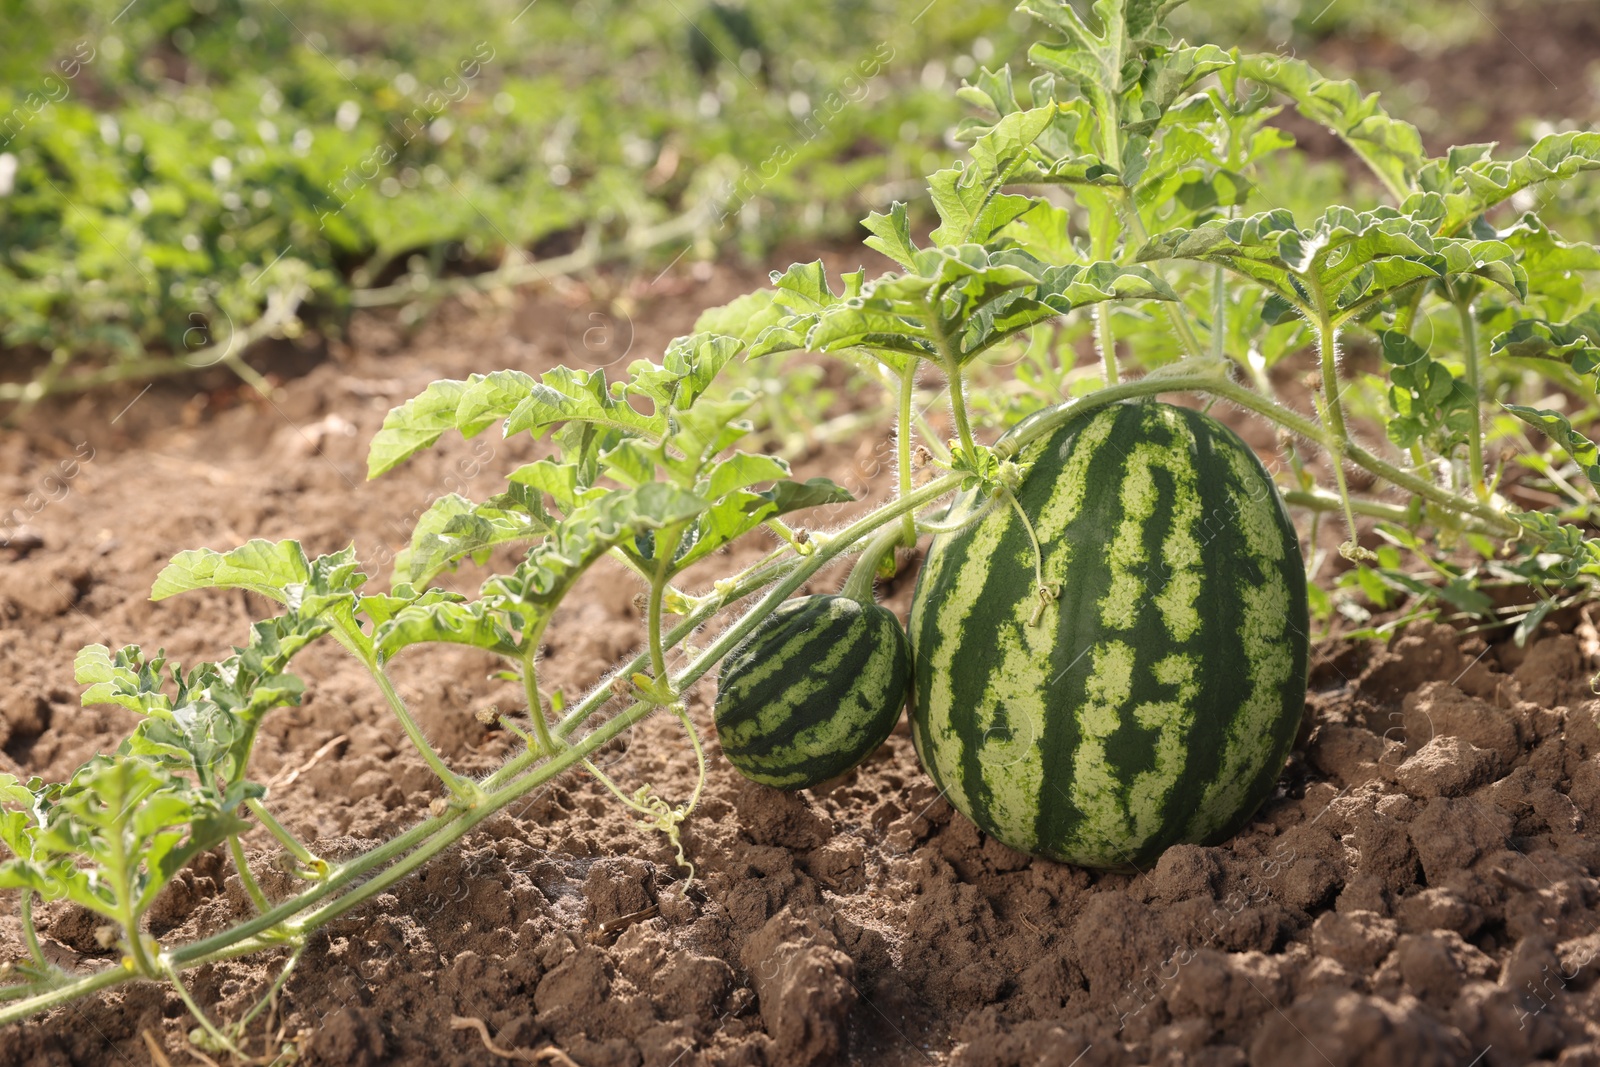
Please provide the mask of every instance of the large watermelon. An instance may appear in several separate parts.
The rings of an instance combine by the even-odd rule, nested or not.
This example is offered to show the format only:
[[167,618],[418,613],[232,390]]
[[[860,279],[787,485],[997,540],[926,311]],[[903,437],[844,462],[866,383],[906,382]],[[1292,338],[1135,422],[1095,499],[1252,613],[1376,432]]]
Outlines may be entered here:
[[[1152,401],[1115,404],[1079,417],[1026,447],[1017,459],[1026,470],[1015,494],[1042,546],[1045,583],[1059,588],[1059,599],[1039,609],[1033,545],[1015,508],[999,503],[977,522],[933,540],[914,595],[910,626],[915,665],[914,742],[923,764],[952,803],[986,832],[1017,849],[1091,867],[1144,867],[1175,842],[1213,843],[1234,833],[1271,792],[1302,718],[1308,648],[1307,586],[1295,531],[1271,479],[1253,452],[1227,428],[1201,413]],[[955,501],[950,519],[970,516],[981,503],[970,494]]]
[[864,603],[845,595],[815,595],[788,600],[762,621],[723,662],[713,716],[723,753],[746,778],[778,788],[795,789],[812,786],[842,774],[859,764],[888,737],[904,708],[911,677],[910,646],[903,627],[891,611],[870,602],[870,581]]

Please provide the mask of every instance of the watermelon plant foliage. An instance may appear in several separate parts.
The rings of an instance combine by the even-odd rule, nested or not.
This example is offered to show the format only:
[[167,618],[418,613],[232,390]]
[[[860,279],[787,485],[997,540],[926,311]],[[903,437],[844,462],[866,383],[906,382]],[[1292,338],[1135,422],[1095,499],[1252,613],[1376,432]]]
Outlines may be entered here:
[[[826,566],[937,532],[951,536],[1016,501],[1035,443],[1107,405],[1164,394],[1197,396],[1246,410],[1281,432],[1275,473],[1290,507],[1331,520],[1344,527],[1345,582],[1379,605],[1402,592],[1423,606],[1527,631],[1600,572],[1600,541],[1588,532],[1600,455],[1584,428],[1594,413],[1600,318],[1582,284],[1600,256],[1512,206],[1520,192],[1600,167],[1600,133],[1555,134],[1509,160],[1480,144],[1428,158],[1415,131],[1348,82],[1328,81],[1303,62],[1175,41],[1162,25],[1172,2],[1098,0],[1087,13],[1063,0],[1025,0],[1044,30],[1024,66],[978,71],[963,90],[965,160],[927,179],[936,226],[924,237],[913,205],[895,204],[866,217],[867,245],[895,263],[892,271],[829,276],[819,261],[774,272],[771,286],[703,314],[696,332],[621,371],[494,372],[436,384],[390,412],[370,451],[374,478],[453,436],[530,434],[540,451],[486,501],[447,495],[429,509],[386,583],[360,571],[353,547],[312,560],[292,541],[180,553],[156,579],[155,598],[215,589],[248,589],[280,606],[226,659],[184,667],[137,647],[84,649],[76,664],[86,703],[117,703],[143,716],[131,738],[60,785],[0,776],[0,885],[18,890],[32,958],[12,966],[0,1016],[5,1024],[132,979],[182,982],[184,970],[251,951],[279,953],[286,973],[320,928],[408,875],[496,811],[568,771],[593,774],[673,844],[694,803],[612,783],[593,759],[605,744],[661,708],[676,715],[705,767],[686,702],[697,683]],[[356,656],[441,784],[432,817],[358,858],[321,859],[271,816],[272,793],[252,778],[251,747],[262,716],[303,696],[292,658],[325,637]],[[736,367],[780,367],[813,354],[841,357],[882,390],[897,425],[893,499],[832,530],[807,525],[806,510],[849,501],[846,489],[747,446],[763,398]],[[492,775],[465,778],[434,750],[388,678],[389,662],[439,642],[482,649],[523,685],[525,709],[500,721],[526,743]],[[601,560],[631,572],[645,590],[643,651],[570,706],[540,686],[538,649],[559,605]],[[1263,179],[1294,142],[1269,120],[1288,107],[1335,131],[1372,178],[1342,203],[1299,214],[1263,200]],[[153,898],[192,855],[225,845],[255,910],[197,943],[163,944],[140,921]],[[31,915],[37,900],[73,899],[99,916],[122,965],[85,974],[64,972],[40,950]],[[247,863],[239,835],[258,825],[275,837],[303,889],[271,900]],[[1311,400],[1296,407],[1278,395],[1274,364],[1308,350]],[[434,584],[447,570],[505,560],[470,598]],[[708,580],[723,547],[756,538],[768,549],[755,564]],[[213,1023],[195,1004],[203,1044],[239,1049],[251,1019]],[[1502,609],[1482,590],[1497,581],[1534,589],[1535,603]],[[1535,509],[1514,504],[1508,488],[1520,481],[1560,502]],[[1376,553],[1357,542],[1358,516],[1374,520],[1385,543]],[[1035,617],[1062,609],[1040,566]],[[1081,323],[1099,358],[1079,367],[1071,344]],[[929,392],[945,401],[947,433],[922,410]],[[1341,367],[1343,353],[1376,352],[1369,371]],[[1015,376],[996,384],[992,367],[1009,360]],[[1313,607],[1324,614],[1336,605],[1313,586]],[[1374,490],[1351,492],[1354,468]]]

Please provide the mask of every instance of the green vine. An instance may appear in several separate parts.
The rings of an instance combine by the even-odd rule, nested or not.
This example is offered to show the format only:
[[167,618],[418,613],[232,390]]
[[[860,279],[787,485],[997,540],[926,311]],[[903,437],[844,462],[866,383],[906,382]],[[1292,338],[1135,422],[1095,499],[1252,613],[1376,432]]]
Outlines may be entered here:
[[[1032,550],[1040,620],[1059,594],[1043,573],[1044,546],[1020,505],[1022,450],[1072,420],[1110,404],[1174,393],[1245,411],[1277,427],[1290,458],[1286,502],[1313,515],[1340,514],[1356,578],[1503,622],[1454,557],[1464,544],[1540,592],[1519,614],[1519,635],[1600,572],[1600,543],[1571,521],[1582,476],[1600,485],[1600,449],[1562,413],[1511,404],[1487,423],[1482,416],[1530,367],[1567,387],[1590,388],[1600,369],[1600,322],[1556,276],[1600,268],[1600,251],[1557,241],[1536,219],[1497,231],[1487,214],[1527,186],[1600,167],[1600,134],[1560,134],[1505,162],[1475,148],[1428,160],[1418,137],[1346,83],[1326,81],[1304,64],[1172,41],[1149,4],[1100,0],[1090,21],[1065,0],[1027,0],[1053,34],[1030,54],[1052,76],[1022,84],[1006,72],[981,71],[961,93],[979,112],[959,133],[970,145],[967,163],[929,176],[929,200],[940,221],[923,247],[906,204],[867,217],[868,245],[896,263],[891,273],[830,275],[821,262],[793,264],[767,288],[704,314],[694,331],[620,373],[560,367],[537,376],[510,370],[436,383],[391,411],[370,446],[369,475],[378,477],[453,434],[529,434],[541,458],[507,472],[504,490],[482,501],[443,496],[422,515],[384,590],[359,568],[354,547],[311,559],[294,540],[180,553],[157,578],[154,599],[205,590],[249,590],[279,605],[228,658],[184,667],[135,646],[85,648],[75,664],[86,704],[119,704],[140,717],[126,745],[59,784],[0,776],[0,887],[18,890],[28,956],[0,993],[0,1026],[136,979],[173,983],[211,1047],[236,1053],[265,999],[237,1022],[214,1024],[182,983],[186,970],[271,949],[291,953],[266,998],[276,997],[311,937],[451,848],[495,813],[569,772],[587,772],[672,846],[678,865],[695,876],[682,835],[708,780],[705,750],[686,708],[696,685],[743,639],[824,569],[858,555],[844,594],[870,604],[880,563],[924,533],[950,533],[1004,506],[1022,516]],[[304,696],[290,661],[327,635],[357,658],[443,791],[424,820],[364,854],[338,863],[317,858],[271,815],[269,790],[249,777],[261,719]],[[764,402],[740,367],[822,354],[870,369],[888,388],[896,436],[893,498],[831,531],[814,510],[854,502],[855,493],[824,478],[797,478],[787,460],[749,443]],[[436,643],[479,649],[521,682],[530,725],[498,717],[524,743],[481,781],[455,774],[423,733],[386,671],[393,657]],[[601,560],[643,581],[643,648],[568,708],[557,690],[544,710],[538,650],[564,599]],[[1336,203],[1306,225],[1282,208],[1246,214],[1258,174],[1286,139],[1267,130],[1278,99],[1347,139],[1393,194],[1394,206],[1361,213]],[[151,902],[190,859],[224,847],[254,912],[194,943],[167,946],[143,929]],[[698,767],[693,795],[674,805],[647,784],[628,794],[595,761],[603,747],[663,707],[682,723]],[[1483,450],[1515,415],[1560,446],[1539,459],[1563,506],[1521,511],[1491,490]],[[90,975],[50,966],[32,921],[36,901],[64,899],[94,911],[124,961]],[[285,900],[270,901],[249,867],[240,836],[261,824],[306,884]],[[1293,410],[1271,394],[1271,363],[1310,343],[1319,362],[1314,416]],[[1463,378],[1411,338],[1418,321],[1452,303],[1460,323]],[[1340,376],[1338,347],[1373,342],[1383,351],[1384,390]],[[436,585],[440,574],[515,549],[515,566],[490,572],[472,597]],[[1071,373],[1070,336],[1029,345],[1031,330],[1066,331],[1099,347],[1099,365]],[[946,450],[924,416],[915,385],[927,370],[926,402],[947,401],[955,436]],[[1346,464],[1411,497],[1408,503],[1351,493]],[[700,581],[736,545],[762,545],[752,565]],[[990,388],[985,359],[1020,352],[1015,380]],[[1300,449],[1326,454],[1334,486],[1316,485]],[[1388,445],[1360,441],[1352,428],[1372,416],[1384,422]],[[1209,311],[1209,346],[1201,344],[1184,294]],[[1390,542],[1376,555],[1357,546],[1362,520]],[[1398,567],[1398,545],[1428,566],[1421,578]],[[919,455],[937,470],[915,485]]]

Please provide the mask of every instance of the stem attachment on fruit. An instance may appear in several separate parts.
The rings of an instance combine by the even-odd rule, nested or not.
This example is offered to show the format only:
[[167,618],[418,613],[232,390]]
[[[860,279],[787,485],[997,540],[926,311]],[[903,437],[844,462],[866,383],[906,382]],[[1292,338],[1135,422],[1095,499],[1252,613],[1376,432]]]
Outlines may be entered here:
[[1001,493],[1009,505],[1018,516],[1027,534],[1033,550],[1037,601],[1029,620],[1030,627],[1038,625],[1047,606],[1059,597],[1059,585],[1047,584],[1044,579],[1042,564],[1042,549],[1031,521],[1018,500],[1011,488],[1008,486],[1001,489]]
[[902,540],[902,530],[898,524],[889,524],[868,543],[852,569],[840,594],[856,601],[866,607],[875,605],[873,590],[878,570],[886,556],[891,556]]

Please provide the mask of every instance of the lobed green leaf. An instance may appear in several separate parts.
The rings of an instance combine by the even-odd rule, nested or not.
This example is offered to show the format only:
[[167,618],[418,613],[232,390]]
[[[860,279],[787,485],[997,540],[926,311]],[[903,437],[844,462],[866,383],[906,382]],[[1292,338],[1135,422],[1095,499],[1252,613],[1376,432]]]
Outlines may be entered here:
[[291,587],[304,586],[311,578],[311,567],[299,543],[290,539],[277,542],[255,539],[224,554],[205,548],[180,553],[160,572],[152,590],[151,600],[160,601],[183,592],[201,589],[246,589],[285,604],[289,603]]
[[1533,185],[1568,178],[1584,171],[1600,169],[1600,132],[1576,131],[1544,136],[1522,156],[1508,161],[1496,161],[1489,157],[1493,144],[1458,146],[1442,158],[1430,161],[1418,174],[1419,191],[1406,201],[1403,211],[1426,212],[1436,218],[1437,233],[1454,234],[1483,213]]
[[390,659],[402,649],[418,643],[433,642],[462,644],[513,657],[522,652],[520,640],[511,633],[497,605],[482,601],[467,603],[456,601],[440,601],[431,603],[408,605],[378,627],[374,636],[374,645],[383,659]]
[[1354,81],[1326,79],[1305,61],[1273,55],[1249,55],[1240,57],[1235,67],[1224,75],[1225,85],[1241,78],[1267,85],[1288,97],[1305,117],[1333,131],[1377,174],[1397,200],[1402,200],[1417,187],[1419,177],[1427,161],[1419,132],[1414,125],[1395,119],[1381,108],[1377,93],[1363,96]]
[[1582,471],[1593,488],[1600,489],[1600,449],[1587,437],[1573,427],[1566,417],[1556,411],[1519,405],[1504,405],[1506,409],[1525,422],[1539,429],[1564,449]]
[[369,447],[368,479],[375,478],[387,472],[417,453],[434,445],[444,433],[457,427],[457,410],[471,383],[457,380],[440,380],[430,384],[422,393],[390,411]]
[[1517,322],[1509,329],[1493,338],[1490,345],[1490,352],[1513,357],[1555,360],[1569,364],[1580,374],[1593,372],[1600,368],[1600,308],[1591,308],[1564,323],[1553,323],[1539,319],[1524,319]]

